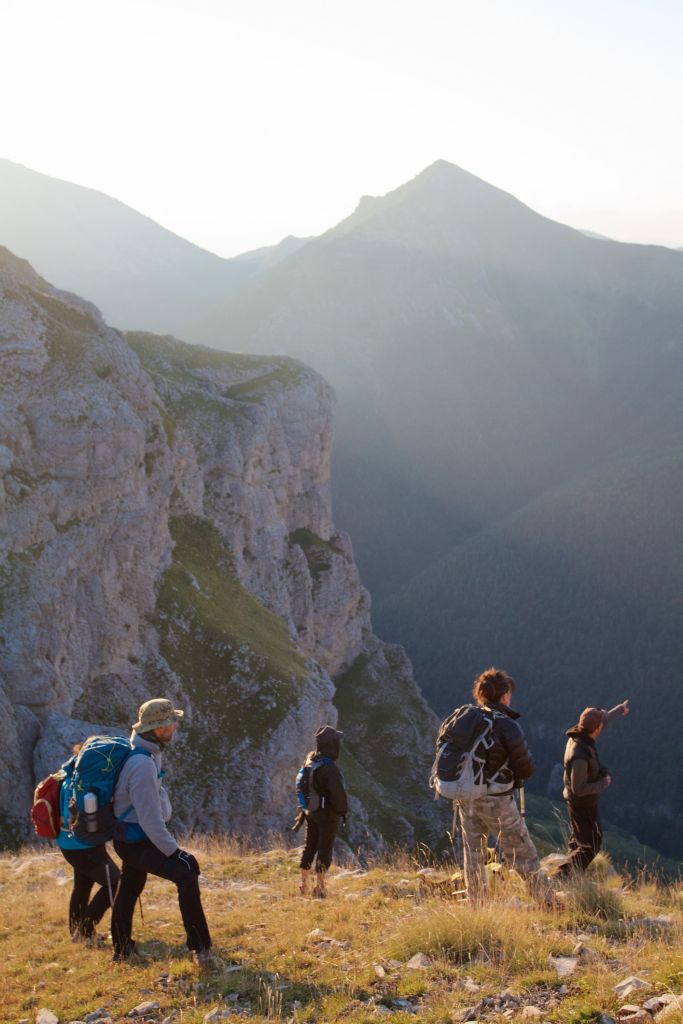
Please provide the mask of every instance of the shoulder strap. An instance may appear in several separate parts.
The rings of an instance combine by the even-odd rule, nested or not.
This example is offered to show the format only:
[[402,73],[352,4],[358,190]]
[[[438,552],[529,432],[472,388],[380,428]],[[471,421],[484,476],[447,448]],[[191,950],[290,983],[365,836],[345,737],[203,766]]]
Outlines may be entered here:
[[[498,710],[482,705],[481,710],[483,714],[491,723],[491,728],[490,741],[488,747],[492,746],[495,741],[493,732],[495,719],[500,719],[507,720],[508,716]],[[503,762],[493,775],[486,780],[488,784],[498,782],[500,776],[507,770],[509,770],[509,755]]]
[[[151,758],[153,757],[152,753],[143,748],[137,747],[132,747],[130,751],[122,761],[119,770],[119,775],[125,763],[133,756],[137,754],[141,754]],[[124,821],[134,808],[131,803],[118,817],[117,821]]]

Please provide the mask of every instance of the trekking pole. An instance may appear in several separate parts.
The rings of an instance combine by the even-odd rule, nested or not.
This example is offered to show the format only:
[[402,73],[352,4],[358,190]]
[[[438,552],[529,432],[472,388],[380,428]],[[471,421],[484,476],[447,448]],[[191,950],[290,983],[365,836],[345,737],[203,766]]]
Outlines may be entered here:
[[462,866],[464,853],[464,829],[459,812],[459,805],[457,801],[453,801],[453,813],[452,830],[450,836],[451,845],[454,858],[454,863],[459,866]]
[[107,884],[110,902],[110,907],[113,907],[114,898],[113,893],[111,882],[110,871],[109,863],[105,863],[105,871],[107,880]]

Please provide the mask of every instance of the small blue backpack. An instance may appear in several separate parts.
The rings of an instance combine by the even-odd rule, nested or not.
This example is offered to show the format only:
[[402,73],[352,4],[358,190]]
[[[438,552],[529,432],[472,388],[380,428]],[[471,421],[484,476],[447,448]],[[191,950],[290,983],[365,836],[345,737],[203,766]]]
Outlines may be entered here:
[[316,770],[326,764],[334,763],[334,759],[325,755],[318,755],[306,761],[299,770],[296,777],[296,790],[299,807],[305,813],[320,810],[320,796],[313,782],[313,776]]

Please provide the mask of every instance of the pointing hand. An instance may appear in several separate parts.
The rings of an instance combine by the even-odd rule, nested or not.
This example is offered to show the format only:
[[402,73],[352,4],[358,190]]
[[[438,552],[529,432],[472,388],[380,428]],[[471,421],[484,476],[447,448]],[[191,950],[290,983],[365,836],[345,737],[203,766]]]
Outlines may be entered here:
[[629,714],[630,710],[629,703],[629,699],[628,699],[623,702],[621,706],[622,708],[622,715],[625,716]]

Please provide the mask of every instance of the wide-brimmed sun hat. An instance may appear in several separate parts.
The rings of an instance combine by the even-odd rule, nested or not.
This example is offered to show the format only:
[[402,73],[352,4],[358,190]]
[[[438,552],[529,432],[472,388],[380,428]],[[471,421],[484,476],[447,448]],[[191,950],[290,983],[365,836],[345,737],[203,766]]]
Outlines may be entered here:
[[140,706],[138,714],[138,721],[131,726],[135,733],[143,733],[174,724],[184,717],[184,710],[174,708],[170,700],[162,698],[155,698],[147,701]]

